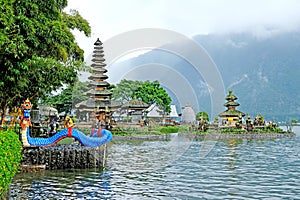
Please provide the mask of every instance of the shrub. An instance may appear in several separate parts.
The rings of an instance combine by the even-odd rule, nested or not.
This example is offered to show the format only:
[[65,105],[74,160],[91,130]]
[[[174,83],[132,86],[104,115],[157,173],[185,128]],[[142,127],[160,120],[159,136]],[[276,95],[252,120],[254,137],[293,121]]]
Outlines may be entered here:
[[22,145],[20,141],[19,142],[19,138],[18,134],[12,131],[0,131],[0,197],[4,197],[3,196],[7,190],[15,174],[18,170],[19,168],[19,164],[22,158],[21,149],[22,149]]
[[118,127],[115,128],[111,131],[113,135],[117,135],[122,136],[123,135],[127,135],[129,134],[125,131]]
[[247,131],[242,129],[230,128],[223,128],[222,130],[221,128],[221,133],[227,133],[238,134],[247,133]]
[[174,126],[165,126],[167,127],[162,127],[160,130],[161,133],[177,133],[179,129],[178,127]]
[[186,133],[190,132],[190,126],[178,126],[179,129],[178,132],[185,133]]

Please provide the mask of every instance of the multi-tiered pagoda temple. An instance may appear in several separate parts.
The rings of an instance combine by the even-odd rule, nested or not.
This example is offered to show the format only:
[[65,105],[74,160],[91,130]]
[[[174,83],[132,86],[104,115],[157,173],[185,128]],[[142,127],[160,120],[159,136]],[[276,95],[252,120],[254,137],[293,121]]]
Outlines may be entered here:
[[90,90],[85,94],[89,97],[87,100],[77,104],[77,108],[82,112],[85,112],[87,116],[93,124],[99,122],[107,124],[111,122],[110,121],[111,114],[110,111],[111,103],[110,98],[112,94],[107,88],[111,85],[105,80],[109,77],[104,74],[108,71],[105,68],[106,64],[103,62],[105,61],[104,57],[104,53],[102,43],[98,38],[94,45],[93,57],[92,62],[91,68],[92,66],[92,74],[88,79],[90,80],[89,84]]
[[246,115],[242,112],[238,110],[236,110],[236,107],[240,105],[240,104],[234,101],[238,99],[233,93],[232,90],[229,90],[229,94],[228,94],[225,99],[227,102],[223,105],[228,108],[227,109],[227,110],[223,112],[218,115],[222,120],[222,125],[229,126],[235,126],[237,122],[239,122],[241,118],[245,116]]

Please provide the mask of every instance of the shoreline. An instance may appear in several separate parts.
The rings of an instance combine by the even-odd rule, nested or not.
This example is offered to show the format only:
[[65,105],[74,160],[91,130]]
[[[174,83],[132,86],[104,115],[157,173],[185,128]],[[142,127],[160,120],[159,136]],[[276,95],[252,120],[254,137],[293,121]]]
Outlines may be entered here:
[[136,135],[120,136],[114,136],[113,134],[112,142],[115,141],[119,141],[136,140],[152,141],[159,140],[166,140],[170,138],[172,134],[163,134],[159,135]]
[[158,140],[166,140],[171,138],[174,134],[178,134],[178,136],[185,137],[192,139],[266,139],[287,138],[292,138],[296,137],[296,133],[245,133],[241,134],[229,133],[207,133],[203,134],[187,133],[172,133],[172,134],[152,135],[138,135],[118,136],[113,136],[113,137],[112,141],[116,141],[137,140],[151,141]]
[[285,138],[292,138],[296,137],[296,134],[294,133],[249,133],[243,134],[245,133],[240,134],[230,133],[210,133],[208,134],[180,134],[180,136],[186,136],[189,138],[216,139],[266,139]]

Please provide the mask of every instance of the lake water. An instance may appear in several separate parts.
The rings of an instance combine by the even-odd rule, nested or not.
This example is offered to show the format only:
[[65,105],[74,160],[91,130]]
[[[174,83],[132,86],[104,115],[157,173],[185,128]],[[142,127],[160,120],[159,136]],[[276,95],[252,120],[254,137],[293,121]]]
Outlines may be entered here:
[[293,138],[267,139],[235,139],[214,141],[210,140],[194,140],[174,135],[167,141],[139,141],[133,142],[115,141],[108,146],[106,169],[53,171],[47,171],[40,173],[17,174],[10,188],[10,199],[143,199],[273,199],[300,199],[300,127],[294,127],[297,136]]

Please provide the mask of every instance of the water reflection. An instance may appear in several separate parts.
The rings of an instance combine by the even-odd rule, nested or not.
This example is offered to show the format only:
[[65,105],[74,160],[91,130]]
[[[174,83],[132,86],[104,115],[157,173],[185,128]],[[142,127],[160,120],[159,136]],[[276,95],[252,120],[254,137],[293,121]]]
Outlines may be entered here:
[[228,167],[229,165],[228,169],[230,170],[234,170],[236,169],[236,165],[235,164],[237,160],[237,155],[238,155],[237,153],[239,144],[242,144],[243,142],[243,140],[241,139],[231,139],[227,140],[227,145],[229,150],[228,157],[229,162],[228,163]]

